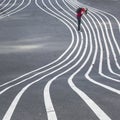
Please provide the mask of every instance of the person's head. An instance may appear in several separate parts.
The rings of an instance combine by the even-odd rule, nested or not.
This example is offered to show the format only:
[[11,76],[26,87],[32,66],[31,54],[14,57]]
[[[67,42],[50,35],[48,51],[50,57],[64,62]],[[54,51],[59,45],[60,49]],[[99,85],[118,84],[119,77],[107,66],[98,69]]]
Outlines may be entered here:
[[85,10],[85,14],[87,14],[88,9],[86,7]]

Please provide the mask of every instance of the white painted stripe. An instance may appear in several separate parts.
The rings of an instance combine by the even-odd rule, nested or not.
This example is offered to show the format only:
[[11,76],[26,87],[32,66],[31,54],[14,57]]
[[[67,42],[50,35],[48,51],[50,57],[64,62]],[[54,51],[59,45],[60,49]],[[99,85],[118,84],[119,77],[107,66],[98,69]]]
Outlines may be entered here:
[[[0,15],[2,16],[4,15],[1,15],[2,14],[8,11],[13,7],[14,7],[15,3],[16,5],[17,0],[15,0],[12,5],[0,13]],[[11,1],[11,0],[8,2],[9,3],[5,5],[5,8],[8,4],[9,6],[9,4]]]
[[107,16],[100,12],[96,12],[98,13],[106,18],[110,27],[111,34],[114,42],[119,53],[120,56],[120,47],[119,47],[114,34],[112,24],[110,20]]
[[[101,83],[97,82],[89,77],[86,76],[88,76],[87,72],[85,76],[88,78],[89,81],[104,88],[111,91],[116,93],[119,94],[120,94],[120,90],[118,90],[109,86],[105,85]],[[96,57],[95,57],[97,54],[96,52],[94,58],[93,59],[92,66],[94,64]],[[89,24],[90,24],[90,21],[86,18]],[[89,73],[90,73],[89,69],[91,69],[92,70],[90,65],[90,68],[88,69]],[[69,4],[69,1],[65,1],[68,2]],[[79,5],[78,2],[77,5]],[[93,22],[94,24],[94,19]],[[96,45],[97,47],[97,42]],[[75,3],[75,2],[74,1],[74,3]],[[76,7],[75,6],[75,8],[76,8]],[[91,24],[91,26],[92,26],[92,25]],[[93,29],[93,31],[94,31],[94,30]],[[90,79],[89,80],[89,78],[90,78]]]
[[6,10],[2,11],[1,10],[2,10],[6,8],[9,4],[11,1],[12,0],[9,0],[4,6],[0,8],[0,10],[1,11],[0,14],[0,15]]
[[[1,16],[0,15],[0,19],[2,19],[16,13],[23,10],[24,9],[30,5],[31,1],[32,0],[29,0],[27,4],[21,8],[18,9],[18,7],[16,11],[16,7],[14,12],[13,9],[11,13],[10,10],[8,14],[7,13]],[[21,5],[21,4],[20,3],[20,5]],[[20,7],[20,6],[19,5],[19,7]]]
[[[68,25],[66,25],[69,29],[70,31],[72,36],[72,40],[68,48],[67,49],[59,58],[52,62],[44,66],[29,72],[17,78],[5,83],[1,85],[0,86],[1,87],[2,87],[8,84],[18,80],[27,76],[28,75],[32,74],[32,73],[42,70],[40,71],[44,71],[41,69],[45,69],[45,68],[50,66],[56,63],[64,57],[67,53],[68,51],[69,53],[69,49],[70,50],[72,46],[74,41],[74,37],[72,32],[71,31],[72,31]],[[39,7],[37,3],[35,4]],[[41,8],[43,11],[45,10]],[[77,35],[77,37],[78,37],[78,36]]]
[[11,104],[5,115],[2,120],[10,120],[15,109],[20,98],[25,90],[26,88],[27,90],[27,87],[23,89],[24,90],[20,92],[15,98]]
[[[98,38],[100,46],[100,49],[102,53],[101,53],[99,67],[99,74],[104,77],[111,80],[116,82],[120,82],[120,80],[115,79],[110,77],[103,74],[102,71],[103,67],[102,69],[103,65],[102,67],[103,55],[103,49],[101,40],[99,31],[98,33]],[[103,36],[104,34],[104,32],[102,26],[97,18],[91,13],[88,13],[92,15],[93,16],[88,15],[91,19],[94,18],[95,18],[99,25],[101,29]],[[96,28],[98,32],[97,24],[96,27]],[[93,21],[94,21],[94,20],[93,19]],[[95,25],[95,22],[94,23]]]
[[8,12],[6,12],[8,13],[4,15],[8,15],[13,12],[20,8],[20,7],[24,4],[25,0],[22,0],[22,1],[17,7],[13,9]]
[[7,0],[3,0],[0,4],[1,7],[6,1]]
[[[50,86],[54,80],[55,80],[60,76],[64,74],[76,66],[80,61],[80,59],[78,63],[77,61],[77,64],[76,64],[67,70],[58,75],[49,81],[45,87],[44,92],[44,99],[47,113],[48,117],[48,120],[53,120],[51,119],[56,120],[57,120],[56,115],[52,102],[49,91],[50,91]],[[49,109],[52,110],[52,113],[49,112]],[[53,4],[49,1],[49,2],[51,5]],[[44,6],[46,6],[45,3]],[[42,2],[44,2],[43,0]],[[87,48],[87,47],[86,46],[86,48]],[[79,51],[80,53],[80,50]],[[55,116],[52,116],[53,115]]]
[[90,98],[82,91],[76,87],[74,83],[73,84],[72,80],[74,76],[71,76],[68,81],[71,88],[81,97],[84,101],[91,109],[96,115],[100,120],[112,120],[98,105]]
[[[96,15],[100,17],[104,24],[107,35],[110,46],[114,59],[115,62],[117,67],[118,67],[119,70],[120,68],[120,66],[116,60],[117,60],[116,54],[115,54],[113,45],[112,44],[112,38],[114,43],[115,43],[117,50],[120,56],[120,49],[114,35],[112,26],[110,20],[109,21],[108,16],[107,18],[104,14],[100,13],[99,14],[106,18],[109,24],[111,33],[109,33],[113,36],[112,37],[111,39],[110,36],[109,36],[107,27],[103,19],[102,19],[103,18],[98,15]],[[120,76],[119,74],[118,76]],[[113,73],[113,72],[112,71],[112,73]]]
[[[7,120],[5,119],[10,120],[13,113],[21,97],[26,90],[32,85],[37,82],[38,82],[46,77],[48,75],[43,76],[42,78],[38,79],[24,87],[17,95],[11,104],[8,110],[3,118],[3,120]],[[67,25],[67,26],[70,30],[72,33],[71,28],[66,24],[68,23],[66,23],[62,20],[59,18],[58,18],[60,21]],[[38,5],[37,0],[35,2],[38,7],[39,6],[40,9],[40,6]],[[55,17],[54,14],[53,16]],[[46,12],[47,12],[47,11],[46,10]],[[49,14],[50,14],[50,13],[49,12]],[[52,15],[52,14],[51,13],[51,15]],[[53,73],[53,72],[52,71],[52,73]]]
[[[94,104],[95,108],[97,108],[97,110],[95,112],[97,115],[99,115],[99,118],[103,118],[103,117],[106,118],[106,120],[110,120],[110,118],[97,105],[95,106],[95,104],[93,103],[93,101],[91,102],[90,103],[88,102],[87,103],[89,103],[89,106],[90,106],[90,103],[92,103],[92,106],[93,106],[93,104]],[[47,93],[47,95],[44,95],[44,96],[47,96],[45,97],[46,99],[49,98],[49,101],[46,102],[46,106],[48,110],[49,108],[53,108],[52,102],[49,93],[50,90],[49,89],[46,90],[45,88],[44,93]],[[54,80],[57,79],[58,76],[55,77],[55,78],[53,78],[52,80],[48,82],[46,86],[47,86],[48,89],[48,85],[50,87],[50,85]],[[97,114],[100,112],[100,114],[102,114],[102,115]],[[61,74],[63,74],[62,72]],[[54,109],[52,109],[53,111]],[[100,119],[103,120],[103,119]],[[59,76],[61,76],[59,75]],[[47,102],[49,102],[47,103]],[[49,104],[47,105],[47,104]],[[94,111],[94,109],[93,110]],[[46,87],[45,87],[46,88]],[[49,95],[49,96],[48,95]],[[51,105],[51,106],[50,106]]]
[[[48,94],[47,94],[45,98],[47,98],[45,99],[49,98],[50,100],[46,102],[49,102],[45,104],[47,105],[48,103],[48,106],[47,108],[51,107],[50,108],[52,107],[53,108],[52,102],[51,102],[50,95]],[[50,84],[56,79],[56,77],[54,78],[50,81],[47,83],[49,84],[45,85],[50,87]],[[105,118],[106,116],[106,120],[111,120],[107,118],[109,117],[107,117],[106,114],[105,115],[103,111],[102,114],[104,117]],[[49,89],[45,90],[47,89],[43,90],[45,91],[45,93],[49,93],[50,90]],[[50,106],[49,107],[50,104],[52,105]],[[96,108],[98,107],[99,108],[98,105]],[[101,109],[100,112],[101,114]],[[63,74],[63,73],[62,72],[62,74]],[[57,75],[57,77],[58,77],[58,76]],[[46,92],[46,91],[47,91],[48,92]],[[88,102],[87,101],[87,103],[88,103]],[[93,104],[92,103],[92,105],[93,105]],[[98,112],[97,111],[97,113],[98,113]],[[102,116],[102,118],[103,118],[103,117]],[[48,96],[48,95],[49,95],[49,96]],[[98,109],[97,109],[97,110],[98,110]]]
[[110,16],[115,20],[118,25],[119,33],[120,31],[120,23],[118,19],[113,15],[107,12],[94,8],[79,2],[76,0],[72,1],[70,1],[73,5],[74,6],[79,6],[77,7],[82,6],[84,6],[88,8],[90,10],[95,11],[93,12],[98,12],[103,13]]
[[[56,114],[55,113],[51,98],[50,97],[50,86],[55,79],[56,81],[57,77],[60,77],[58,76],[62,75],[67,72],[71,69],[75,67],[80,61],[81,60],[82,60],[82,56],[81,58],[77,63],[68,70],[63,72],[55,77],[55,78],[51,80],[53,81],[49,81],[45,88],[44,94],[48,97],[48,95],[50,99],[49,100],[45,100],[47,104],[46,106],[50,106],[45,108],[47,108],[48,116],[49,120],[54,120],[54,119],[56,120],[57,118]],[[8,112],[6,112],[6,115],[4,117],[8,118],[6,119],[8,120],[10,119],[19,101],[23,93],[32,85],[37,82],[38,82],[44,78],[48,75],[49,75],[59,70],[61,70],[59,69],[66,67],[65,65],[61,67],[61,68],[57,69],[53,72],[48,74],[37,80],[36,80],[33,82],[29,84],[21,90],[17,96],[15,98],[8,110]],[[103,112],[102,111],[102,115],[107,118],[106,119],[106,120],[110,120],[108,116]],[[92,101],[88,102],[89,106],[93,105],[94,103],[95,102]],[[37,3],[37,0],[35,2],[37,6],[39,6],[39,9],[40,7]],[[97,111],[99,111],[99,109],[101,113],[101,108],[100,110],[98,107]],[[83,94],[81,95],[84,96],[85,99],[85,95]],[[69,64],[71,62],[70,60]],[[83,67],[85,65],[84,63]],[[95,105],[96,109],[98,106],[96,107]],[[97,114],[99,112],[95,113]],[[50,14],[53,16],[51,13]],[[11,109],[11,113],[10,111]],[[62,22],[62,19],[61,20]],[[69,28],[69,25],[68,26]],[[11,115],[8,115],[9,114]]]
[[[105,87],[105,85],[102,86],[112,91],[117,93],[118,95],[120,91],[108,86]],[[101,86],[103,84],[98,84]],[[91,81],[92,82],[95,80]],[[95,81],[94,83],[96,83]],[[94,22],[94,21],[93,20],[93,22]],[[94,62],[93,63],[94,65]],[[98,83],[98,82],[97,81],[97,83]]]
[[44,89],[44,101],[47,114],[48,120],[57,120],[56,112],[55,112],[52,102],[50,95],[50,89],[49,91],[51,83],[57,78],[50,80],[47,84]]
[[[15,83],[15,84],[10,86],[6,88],[1,91],[0,90],[0,94],[2,94],[6,91],[13,87],[22,83],[30,79],[35,77],[36,76],[48,71],[49,70],[50,70],[62,64],[68,60],[73,53],[77,47],[78,45],[78,40],[77,42],[77,43],[73,51],[69,54],[65,60],[54,66],[48,69],[38,73],[32,76],[17,83]],[[72,32],[71,31],[72,37],[72,41],[73,41],[74,37]],[[83,43],[82,43],[80,47],[81,48]],[[77,39],[78,39],[78,35],[77,35]],[[73,43],[74,42],[72,42],[71,46]],[[1,87],[3,86],[2,84]],[[5,83],[4,85],[6,85]],[[73,26],[73,25],[72,24],[72,26]],[[74,27],[74,29],[75,29],[75,28]],[[77,34],[77,31],[76,33]],[[10,82],[9,81],[9,83],[10,83]],[[8,84],[8,83],[7,82],[7,84]]]
[[86,102],[86,105],[87,103],[89,107],[90,107],[100,120],[104,120],[103,119],[107,120],[111,120],[111,119],[106,113],[105,114],[101,108],[100,110],[100,107],[86,95],[86,94],[76,87],[72,81],[72,80],[76,74],[81,70],[79,69],[74,73],[72,74],[68,80],[68,82],[72,89]]
[[[110,54],[108,46],[106,40],[106,39],[104,40],[105,42],[107,52],[107,56],[108,60],[107,58],[107,64],[109,69],[111,73],[116,75],[120,76],[120,75],[117,74],[113,72],[112,68],[111,67],[110,61],[109,57],[110,59]],[[106,32],[107,36],[108,39],[107,39],[109,42],[113,55],[115,61],[116,58],[116,56],[114,50],[114,49],[111,42],[110,36],[109,36],[107,27],[103,19],[100,17],[100,18],[102,21],[105,27]],[[116,64],[118,68],[119,70],[119,68],[118,64]],[[115,63],[117,62],[116,60]]]
[[94,80],[90,78],[89,74],[92,69],[93,65],[92,67],[91,65],[89,69],[85,75],[87,79],[91,82],[104,88],[111,91],[120,95],[120,90],[118,90],[112,87],[105,85],[101,83],[97,82]]

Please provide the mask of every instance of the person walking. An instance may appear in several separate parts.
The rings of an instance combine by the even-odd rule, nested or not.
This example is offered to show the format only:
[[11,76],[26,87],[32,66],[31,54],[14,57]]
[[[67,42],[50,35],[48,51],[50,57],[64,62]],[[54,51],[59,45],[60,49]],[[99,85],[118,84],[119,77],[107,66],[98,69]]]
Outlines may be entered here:
[[80,31],[81,22],[81,18],[83,14],[87,14],[88,9],[86,8],[78,8],[76,11],[77,14],[76,15],[78,23],[78,31]]

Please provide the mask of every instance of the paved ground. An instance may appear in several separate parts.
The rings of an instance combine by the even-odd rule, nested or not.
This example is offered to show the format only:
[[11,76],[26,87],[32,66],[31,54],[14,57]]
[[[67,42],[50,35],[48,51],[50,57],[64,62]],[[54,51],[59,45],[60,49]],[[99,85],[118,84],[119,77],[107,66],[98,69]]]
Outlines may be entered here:
[[[100,120],[119,120],[120,102],[120,42],[119,38],[120,30],[120,19],[119,8],[120,4],[119,0],[95,0],[77,0],[24,0],[0,0],[0,73],[0,120]],[[81,32],[77,32],[77,27],[75,15],[75,11],[78,6],[88,7],[89,10],[88,15],[83,15]]]

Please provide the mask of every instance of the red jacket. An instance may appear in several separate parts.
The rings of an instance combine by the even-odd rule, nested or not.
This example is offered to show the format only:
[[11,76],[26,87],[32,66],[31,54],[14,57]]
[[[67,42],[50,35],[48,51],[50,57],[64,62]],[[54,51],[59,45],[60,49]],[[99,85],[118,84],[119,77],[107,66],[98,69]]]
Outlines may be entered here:
[[85,8],[82,8],[77,14],[77,15],[75,16],[80,17],[84,14],[85,10]]

